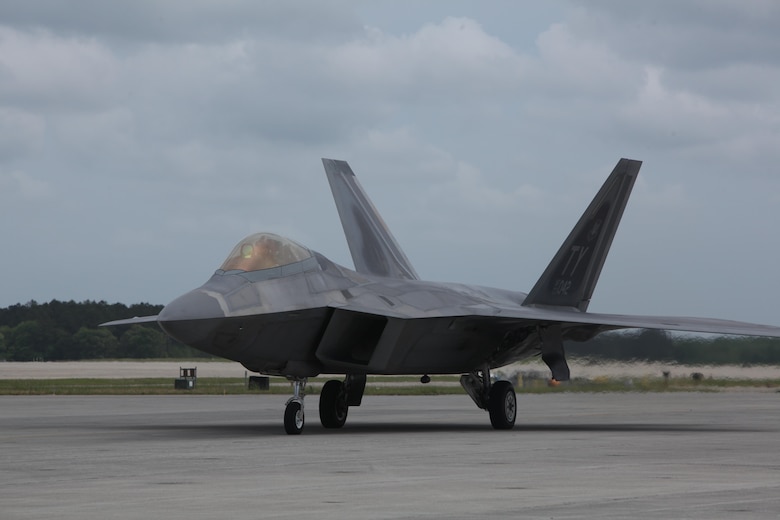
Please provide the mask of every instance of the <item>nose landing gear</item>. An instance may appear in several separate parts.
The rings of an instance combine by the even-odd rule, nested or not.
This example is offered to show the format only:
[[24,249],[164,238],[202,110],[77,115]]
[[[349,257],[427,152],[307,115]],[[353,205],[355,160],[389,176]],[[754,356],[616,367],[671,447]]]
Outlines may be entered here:
[[287,401],[284,416],[284,425],[286,433],[292,435],[297,435],[302,433],[304,426],[304,407],[305,387],[307,382],[307,378],[292,379],[294,395]]

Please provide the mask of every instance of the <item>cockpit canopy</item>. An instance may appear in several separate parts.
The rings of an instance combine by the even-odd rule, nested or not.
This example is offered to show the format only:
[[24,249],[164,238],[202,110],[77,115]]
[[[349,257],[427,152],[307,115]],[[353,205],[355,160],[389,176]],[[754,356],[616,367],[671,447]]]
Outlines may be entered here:
[[[302,263],[316,263],[310,250],[290,240],[271,233],[256,233],[242,240],[232,251],[219,269],[224,272],[236,271],[249,272],[260,271]],[[305,270],[305,266],[301,264],[301,269],[293,269],[299,272]]]

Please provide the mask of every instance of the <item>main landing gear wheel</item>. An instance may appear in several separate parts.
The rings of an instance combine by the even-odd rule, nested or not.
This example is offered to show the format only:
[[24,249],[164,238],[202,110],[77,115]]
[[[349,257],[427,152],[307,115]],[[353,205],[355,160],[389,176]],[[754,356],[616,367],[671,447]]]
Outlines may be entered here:
[[287,434],[296,435],[302,433],[304,425],[304,412],[301,403],[297,401],[290,401],[286,407],[284,417],[284,426]]
[[516,395],[513,387],[511,383],[507,381],[496,381],[491,387],[489,393],[487,406],[491,423],[494,429],[503,430],[512,429],[515,423],[516,415]]
[[334,429],[341,428],[346,422],[348,412],[347,395],[345,385],[341,381],[331,380],[325,383],[320,393],[319,410],[320,419],[323,427]]
[[490,367],[486,365],[480,370],[476,370],[461,376],[460,382],[464,389],[479,408],[488,411],[493,428],[499,430],[507,430],[512,429],[515,423],[517,411],[516,395],[512,383],[502,380],[491,383]]

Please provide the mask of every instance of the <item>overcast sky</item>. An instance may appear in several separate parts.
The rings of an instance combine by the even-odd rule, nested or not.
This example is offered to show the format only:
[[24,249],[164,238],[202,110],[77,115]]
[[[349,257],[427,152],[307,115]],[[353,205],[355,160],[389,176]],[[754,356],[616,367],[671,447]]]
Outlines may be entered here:
[[590,306],[591,311],[717,317],[780,325],[780,235],[780,3],[774,0],[469,2],[451,1],[209,1],[4,0],[0,5],[0,306],[51,299],[165,303],[205,281],[242,237],[261,230],[286,235],[344,265],[353,266],[319,158],[347,159],[422,278],[529,291],[620,156],[645,161]]

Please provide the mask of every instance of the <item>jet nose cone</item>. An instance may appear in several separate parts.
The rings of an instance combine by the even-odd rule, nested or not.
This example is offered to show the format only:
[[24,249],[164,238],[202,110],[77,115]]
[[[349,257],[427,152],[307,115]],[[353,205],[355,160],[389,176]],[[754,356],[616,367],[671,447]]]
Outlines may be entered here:
[[218,295],[212,295],[200,289],[196,289],[185,294],[174,300],[164,307],[158,317],[158,323],[170,336],[183,343],[197,348],[209,339],[210,334],[214,327],[214,323],[225,316],[218,300]]
[[201,289],[196,289],[181,296],[171,302],[163,308],[159,315],[159,321],[181,321],[218,318],[224,317],[224,313],[218,300],[218,295],[211,292],[207,292]]

